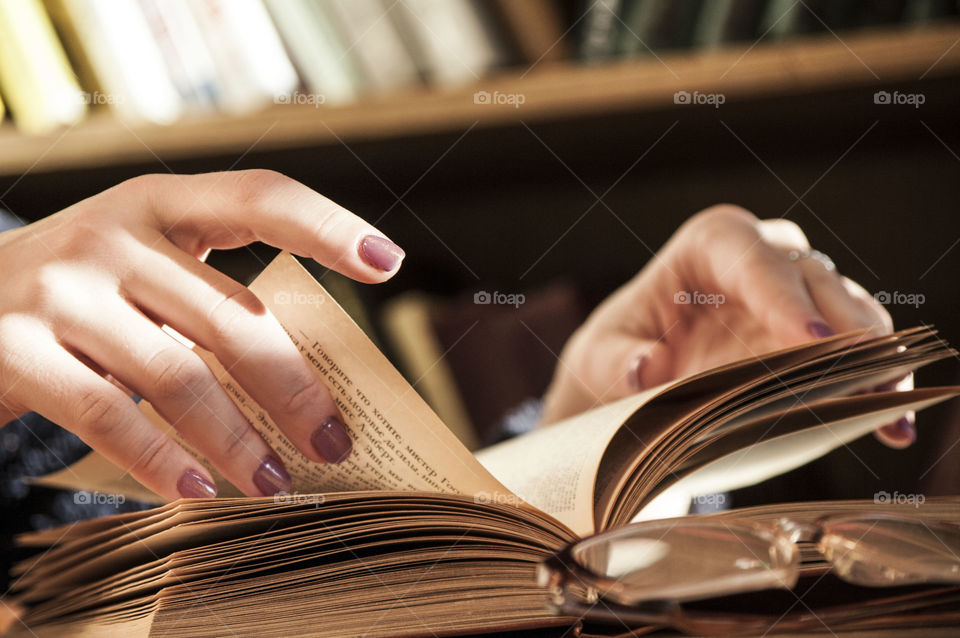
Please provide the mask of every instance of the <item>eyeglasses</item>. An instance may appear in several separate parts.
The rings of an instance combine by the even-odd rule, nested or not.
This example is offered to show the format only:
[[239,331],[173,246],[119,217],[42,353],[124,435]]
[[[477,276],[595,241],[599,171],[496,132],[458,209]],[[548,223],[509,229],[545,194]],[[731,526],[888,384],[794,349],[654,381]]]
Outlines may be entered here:
[[914,517],[871,514],[827,516],[811,524],[782,519],[773,526],[721,519],[678,519],[637,523],[578,541],[538,565],[539,584],[550,589],[549,605],[555,612],[597,622],[667,626],[689,633],[718,634],[755,633],[776,630],[801,630],[815,625],[847,623],[879,614],[887,615],[927,606],[941,598],[959,599],[960,591],[956,588],[886,599],[882,604],[847,605],[780,617],[703,611],[683,608],[683,602],[773,588],[793,588],[801,572],[799,540],[812,543],[839,578],[856,585],[878,587],[929,583],[960,584],[960,526]]

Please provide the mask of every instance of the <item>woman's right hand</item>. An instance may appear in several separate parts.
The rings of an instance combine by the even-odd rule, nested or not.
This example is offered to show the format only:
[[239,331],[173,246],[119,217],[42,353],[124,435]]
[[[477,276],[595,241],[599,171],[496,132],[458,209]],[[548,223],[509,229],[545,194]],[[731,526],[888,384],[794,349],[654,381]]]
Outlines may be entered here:
[[270,495],[290,489],[290,476],[270,448],[243,416],[199,357],[160,329],[164,323],[211,351],[306,456],[316,462],[341,462],[353,448],[332,397],[272,315],[250,290],[201,262],[209,249],[229,249],[260,241],[312,259],[360,282],[377,283],[389,279],[398,269],[405,253],[368,223],[296,181],[270,171],[252,170],[198,175],[150,175],[134,178],[29,226],[0,234],[0,424],[33,410],[68,429],[150,489],[168,498],[212,496],[217,493],[210,473],[187,452],[145,418],[120,384],[150,401],[167,420],[234,485],[247,495]]

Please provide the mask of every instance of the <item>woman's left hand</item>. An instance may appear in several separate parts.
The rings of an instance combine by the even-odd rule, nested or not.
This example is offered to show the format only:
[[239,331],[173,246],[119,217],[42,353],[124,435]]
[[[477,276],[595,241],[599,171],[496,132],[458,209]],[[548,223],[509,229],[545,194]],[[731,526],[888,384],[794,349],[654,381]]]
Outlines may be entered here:
[[[866,329],[871,337],[892,332],[891,316],[860,284],[838,274],[829,259],[812,250],[799,226],[785,219],[760,220],[746,210],[730,205],[717,205],[695,215],[684,224],[641,272],[602,303],[566,344],[544,403],[544,423],[551,423],[626,395],[726,363],[846,331]],[[910,414],[878,431],[878,437],[890,447],[906,447],[915,439],[914,416]],[[912,387],[912,375],[895,386],[901,389]]]

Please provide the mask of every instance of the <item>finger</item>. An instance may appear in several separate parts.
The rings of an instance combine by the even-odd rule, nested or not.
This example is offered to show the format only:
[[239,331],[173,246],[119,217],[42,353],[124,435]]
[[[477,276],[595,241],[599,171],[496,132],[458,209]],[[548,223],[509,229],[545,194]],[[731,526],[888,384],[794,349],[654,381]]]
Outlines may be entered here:
[[194,256],[199,256],[211,248],[235,248],[257,240],[312,259],[351,278],[367,283],[378,283],[390,278],[399,268],[405,252],[369,223],[299,182],[272,171],[261,169],[192,175],[151,175],[138,178],[126,184],[127,190],[149,207],[161,231],[174,243]]
[[171,500],[182,497],[212,497],[216,495],[216,488],[207,470],[168,436],[149,423],[129,397],[84,365],[57,343],[49,333],[41,336],[35,331],[18,336],[19,343],[30,343],[31,359],[20,359],[4,372],[21,380],[11,392],[18,401],[76,434],[89,445],[149,489]]
[[601,336],[592,338],[589,344],[577,344],[585,348],[583,354],[575,360],[581,361],[581,368],[574,372],[592,395],[592,400],[598,405],[603,404],[664,383],[673,378],[671,351],[664,341],[644,339],[622,332],[605,332]]
[[823,262],[813,258],[799,259],[796,263],[802,274],[812,298],[830,326],[838,332],[844,332],[861,329],[868,329],[865,338],[879,336],[891,332],[892,323],[886,311],[874,304],[870,304],[851,293],[853,282],[838,275],[836,271],[827,268]]
[[[866,336],[878,336],[891,333],[893,329],[892,319],[886,309],[860,285],[846,277],[838,277],[840,283],[849,300],[858,305],[863,319],[860,325],[841,328],[843,330],[867,327],[871,330]],[[892,448],[901,449],[910,446],[916,439],[915,412],[910,411],[895,422],[879,428],[876,432],[877,439]],[[885,384],[874,389],[875,392],[885,392],[897,390],[908,390],[913,388],[913,374],[908,374],[904,378]]]
[[297,448],[313,461],[336,463],[344,461],[352,452],[352,440],[343,423],[335,402],[315,371],[276,320],[250,290],[186,254],[161,238],[154,248],[142,256],[142,266],[123,283],[125,294],[148,312],[211,352],[255,401],[269,413],[277,425]]
[[[916,416],[914,411],[910,411],[895,422],[882,427],[875,431],[875,435],[879,440],[889,447],[896,449],[902,449],[910,446],[916,439]],[[880,387],[875,390],[879,392],[896,390],[900,391],[914,389],[914,378],[912,373],[901,379]]]
[[790,346],[816,338],[831,336],[834,332],[813,301],[800,271],[788,260],[783,251],[783,246],[795,246],[801,249],[808,244],[796,225],[785,220],[759,223],[748,213],[742,211],[718,217],[714,226],[705,229],[702,248],[717,286],[729,291],[783,346]]
[[73,349],[81,351],[109,373],[150,401],[159,414],[220,471],[222,475],[244,493],[251,496],[271,495],[291,489],[290,477],[273,451],[250,424],[220,385],[211,371],[197,355],[165,333],[155,324],[126,303],[119,302],[113,307],[99,309],[112,317],[113,327],[107,332],[91,317],[80,317],[63,338]]

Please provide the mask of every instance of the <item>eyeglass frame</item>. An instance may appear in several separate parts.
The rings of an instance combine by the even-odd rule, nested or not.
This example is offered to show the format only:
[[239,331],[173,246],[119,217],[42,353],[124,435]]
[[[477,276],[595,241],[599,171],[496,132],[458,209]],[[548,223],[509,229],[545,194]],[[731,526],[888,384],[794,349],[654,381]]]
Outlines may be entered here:
[[[960,584],[930,589],[844,605],[840,605],[774,618],[752,614],[684,609],[680,600],[654,599],[635,605],[627,605],[604,599],[599,593],[617,590],[620,579],[601,575],[579,563],[573,553],[585,542],[594,540],[605,534],[623,531],[623,527],[574,541],[542,561],[537,567],[538,584],[550,588],[551,599],[547,605],[554,613],[609,623],[619,623],[630,628],[645,625],[668,627],[690,633],[733,635],[744,633],[803,630],[819,624],[831,629],[839,626],[881,615],[885,616],[948,603],[960,601]],[[760,532],[777,536],[793,545],[792,578],[782,589],[791,590],[801,573],[798,542],[818,542],[829,522],[843,519],[886,520],[916,523],[919,517],[884,513],[838,513],[821,517],[805,524],[786,517],[778,519],[773,526],[749,521],[721,521],[728,531],[734,526],[753,533]],[[580,602],[565,595],[567,585],[574,581],[584,584],[587,591],[586,601]],[[959,526],[947,521],[932,518],[931,524],[956,530]],[[890,586],[901,586],[908,583],[890,583]],[[759,587],[748,591],[761,591],[768,588]],[[694,522],[688,518],[677,522]]]

